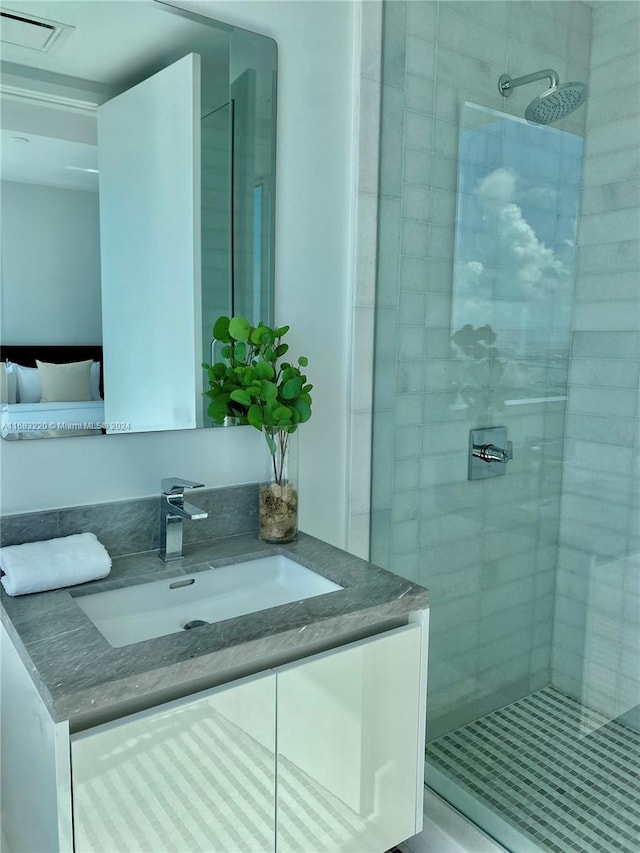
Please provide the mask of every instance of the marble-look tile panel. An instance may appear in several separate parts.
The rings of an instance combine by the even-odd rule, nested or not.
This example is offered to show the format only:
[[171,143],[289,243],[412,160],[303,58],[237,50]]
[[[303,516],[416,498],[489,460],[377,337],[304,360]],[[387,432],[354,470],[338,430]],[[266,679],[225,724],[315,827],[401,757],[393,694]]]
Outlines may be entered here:
[[59,510],[59,535],[64,536],[85,532],[93,532],[112,557],[159,548],[160,522],[159,499],[148,498],[139,500],[115,502]]
[[[0,517],[0,544],[13,545],[92,531],[113,558],[158,549],[160,544],[160,495],[153,497],[97,504],[40,512]],[[218,489],[203,489],[189,492],[186,499],[208,512],[208,519],[191,522],[185,520],[183,531],[185,545],[257,531],[257,484],[246,484]]]
[[257,484],[244,485],[212,490],[194,490],[185,495],[187,500],[208,513],[207,519],[190,522],[185,520],[183,527],[183,543],[193,543],[250,533],[258,529],[257,504]]
[[58,536],[58,510],[43,512],[13,515],[0,518],[0,545],[7,546],[50,539]]

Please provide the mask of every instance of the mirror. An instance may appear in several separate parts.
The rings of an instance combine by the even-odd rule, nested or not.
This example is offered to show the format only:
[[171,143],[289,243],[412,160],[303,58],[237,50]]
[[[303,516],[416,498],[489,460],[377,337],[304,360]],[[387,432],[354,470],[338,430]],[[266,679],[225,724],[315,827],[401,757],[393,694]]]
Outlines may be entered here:
[[[2,8],[1,121],[3,275],[0,323],[1,435],[6,438],[36,438],[210,426],[202,391],[208,386],[200,363],[212,361],[212,325],[219,314],[243,314],[253,321],[273,322],[273,281],[275,190],[276,45],[271,39],[197,15],[160,0],[102,0],[98,4],[77,0],[15,0]],[[153,272],[154,296],[145,305],[164,304],[170,313],[162,325],[145,310],[134,316],[128,306],[113,314],[112,269],[137,269],[138,265],[122,255],[122,242],[109,242],[108,225],[127,214],[139,171],[104,194],[105,164],[110,159],[98,132],[100,116],[127,95],[191,56],[197,69],[198,88],[194,170],[193,263],[189,281],[177,274],[168,300]],[[172,196],[159,201],[154,191],[168,167],[159,165],[158,152],[169,153],[174,134],[169,121],[169,131],[147,139],[149,171],[153,194],[142,188],[136,195],[142,204],[135,221],[148,231],[159,210],[173,211]],[[174,240],[156,237],[153,253],[161,270],[175,261]],[[173,357],[179,347],[194,391],[186,407],[173,401],[174,390],[184,397],[185,371],[177,368]],[[143,393],[155,384],[150,366],[158,363],[163,387],[150,417]],[[135,340],[147,343],[144,362],[113,357]],[[140,135],[124,122],[116,135],[125,152],[140,144]],[[167,97],[161,104],[162,117],[183,95]],[[60,364],[58,369],[39,371],[35,361]],[[192,325],[188,335],[174,320],[179,315]],[[128,289],[135,294],[143,277],[141,273]]]

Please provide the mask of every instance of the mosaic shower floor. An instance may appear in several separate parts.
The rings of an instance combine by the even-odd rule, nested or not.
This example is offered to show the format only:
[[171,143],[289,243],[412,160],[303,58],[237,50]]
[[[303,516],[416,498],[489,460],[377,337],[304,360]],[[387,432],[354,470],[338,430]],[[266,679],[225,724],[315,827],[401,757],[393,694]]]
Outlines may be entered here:
[[[488,809],[516,830],[522,841],[506,844],[515,853],[537,849],[554,853],[636,853],[640,848],[640,733],[621,724],[584,711],[579,702],[549,686],[431,742],[427,748],[427,766],[445,780],[447,798],[472,819],[478,817],[453,799],[457,788],[468,804],[472,796],[486,815]],[[507,843],[494,832],[499,842]]]

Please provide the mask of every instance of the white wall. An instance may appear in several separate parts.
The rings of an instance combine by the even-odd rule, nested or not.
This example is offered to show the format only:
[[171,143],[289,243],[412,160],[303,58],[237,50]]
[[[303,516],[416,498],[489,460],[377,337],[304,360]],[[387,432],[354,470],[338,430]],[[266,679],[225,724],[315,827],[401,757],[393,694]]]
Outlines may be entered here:
[[7,344],[99,344],[102,339],[100,295],[100,264],[98,199],[96,193],[9,181],[3,181],[1,190],[2,216],[2,343]]
[[[301,528],[340,546],[345,542],[346,483],[346,455],[351,287],[352,200],[353,196],[354,34],[357,2],[205,0],[182,3],[188,9],[274,37],[279,46],[276,257],[276,314],[278,323],[289,323],[292,352],[310,357],[308,375],[315,386],[313,419],[300,430]],[[209,488],[257,479],[263,438],[249,428],[221,432],[216,430],[94,438],[67,438],[55,441],[1,443],[1,480],[2,509],[6,513],[155,494],[161,476],[175,475],[202,479]]]

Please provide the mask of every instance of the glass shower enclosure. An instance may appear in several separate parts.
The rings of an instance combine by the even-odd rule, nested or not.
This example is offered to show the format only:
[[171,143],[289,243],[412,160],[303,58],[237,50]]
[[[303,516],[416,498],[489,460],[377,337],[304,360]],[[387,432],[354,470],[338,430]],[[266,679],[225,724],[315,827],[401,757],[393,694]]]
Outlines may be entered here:
[[[386,3],[384,7],[380,193],[373,430],[371,560],[430,588],[431,606],[426,768],[427,784],[511,851],[589,852],[640,849],[640,514],[638,413],[640,370],[640,251],[637,69],[625,80],[627,98],[607,99],[615,76],[638,61],[625,31],[638,25],[638,4],[481,3]],[[590,99],[570,117],[545,125],[524,119],[524,104],[538,92],[502,99],[497,88],[481,93],[488,59],[472,39],[464,46],[463,14],[476,15],[473,29],[492,28],[492,50],[504,42],[507,70],[512,71],[523,49],[518,28],[526,6],[550,16],[568,44],[583,44]],[[452,82],[455,58],[461,71]]]

